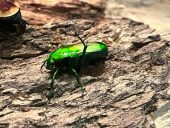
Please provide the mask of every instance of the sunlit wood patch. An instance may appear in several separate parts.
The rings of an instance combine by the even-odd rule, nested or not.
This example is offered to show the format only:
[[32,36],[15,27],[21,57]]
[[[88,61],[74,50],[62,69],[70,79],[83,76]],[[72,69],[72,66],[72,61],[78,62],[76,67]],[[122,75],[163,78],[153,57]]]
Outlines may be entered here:
[[19,7],[18,3],[14,0],[0,0],[0,17],[6,17],[11,16],[15,14],[19,11]]

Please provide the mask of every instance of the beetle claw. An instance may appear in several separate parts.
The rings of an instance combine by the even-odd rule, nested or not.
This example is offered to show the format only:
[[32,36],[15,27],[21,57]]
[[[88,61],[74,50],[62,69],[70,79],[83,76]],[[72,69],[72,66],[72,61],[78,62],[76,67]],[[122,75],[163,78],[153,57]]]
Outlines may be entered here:
[[[84,95],[88,94],[87,93],[85,88],[81,88],[81,90],[79,90],[83,93],[81,94]],[[84,93],[85,93],[86,94],[84,94]]]
[[48,88],[48,90],[46,96],[49,102],[50,101],[52,101],[50,100],[54,97],[54,93],[55,93],[53,89],[52,88]]

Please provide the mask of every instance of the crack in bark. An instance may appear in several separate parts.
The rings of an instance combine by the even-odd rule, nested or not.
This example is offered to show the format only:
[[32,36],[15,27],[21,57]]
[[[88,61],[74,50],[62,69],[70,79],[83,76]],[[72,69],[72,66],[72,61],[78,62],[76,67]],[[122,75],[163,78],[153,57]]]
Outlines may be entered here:
[[34,54],[25,54],[17,55],[9,57],[0,57],[2,59],[12,60],[18,58],[24,59],[28,59],[40,56],[44,54],[48,53],[48,51],[42,51],[42,52]]

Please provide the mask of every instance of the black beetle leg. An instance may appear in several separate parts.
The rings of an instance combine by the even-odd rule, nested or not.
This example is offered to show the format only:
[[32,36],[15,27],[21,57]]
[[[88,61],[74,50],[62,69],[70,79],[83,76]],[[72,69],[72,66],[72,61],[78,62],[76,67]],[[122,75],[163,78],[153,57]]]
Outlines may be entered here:
[[57,68],[54,73],[53,75],[52,73],[52,80],[50,84],[53,89],[54,81],[60,70],[60,68]]
[[43,66],[46,64],[47,60],[48,59],[44,60],[44,61],[40,69],[42,70]]
[[83,60],[88,46],[88,42],[85,43],[85,42],[77,33],[76,31],[75,34],[79,39],[82,43],[84,47],[83,50],[82,54],[79,59],[78,64],[78,72],[80,69],[80,67]]
[[82,92],[82,96],[84,94],[85,90],[85,89],[81,83],[77,73],[75,69],[71,68],[71,73],[75,76],[78,83],[80,87],[80,91]]
[[49,101],[50,101],[50,99],[54,97],[54,92],[55,94],[54,87],[54,81],[60,70],[60,68],[59,69],[58,67],[52,76],[52,80],[50,84],[50,87],[48,89],[47,95],[46,95]]

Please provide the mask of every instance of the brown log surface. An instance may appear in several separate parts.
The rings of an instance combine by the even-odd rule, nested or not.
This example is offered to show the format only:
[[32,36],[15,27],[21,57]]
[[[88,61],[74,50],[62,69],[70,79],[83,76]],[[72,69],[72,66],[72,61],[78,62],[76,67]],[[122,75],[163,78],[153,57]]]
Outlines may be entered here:
[[[23,16],[29,24],[23,37],[13,41],[14,39],[0,41],[0,127],[5,128],[9,127],[14,128],[18,127],[29,128],[39,127],[46,128],[66,128],[72,127],[81,128],[85,127],[92,128],[101,128],[105,127],[114,128],[124,128],[149,127],[153,126],[153,120],[152,115],[160,106],[168,101],[169,93],[168,95],[169,77],[170,77],[168,65],[170,61],[170,52],[169,35],[163,36],[154,33],[154,30],[147,25],[141,22],[134,21],[128,18],[117,17],[105,18],[106,3],[100,0],[96,0],[92,1],[86,0],[81,1],[77,0],[60,1],[56,0],[22,0],[20,3]],[[80,42],[77,38],[65,35],[62,31],[69,32],[73,32],[76,30],[84,37],[88,37],[88,41],[105,41],[109,50],[109,54],[104,64],[98,64],[95,66],[89,66],[80,70],[80,75],[81,81],[86,89],[87,94],[82,98],[75,78],[69,75],[62,74],[55,81],[57,88],[56,97],[50,104],[45,97],[46,92],[50,82],[49,75],[47,72],[42,72],[40,68],[44,59],[48,57],[50,52],[54,50],[61,45]]]

